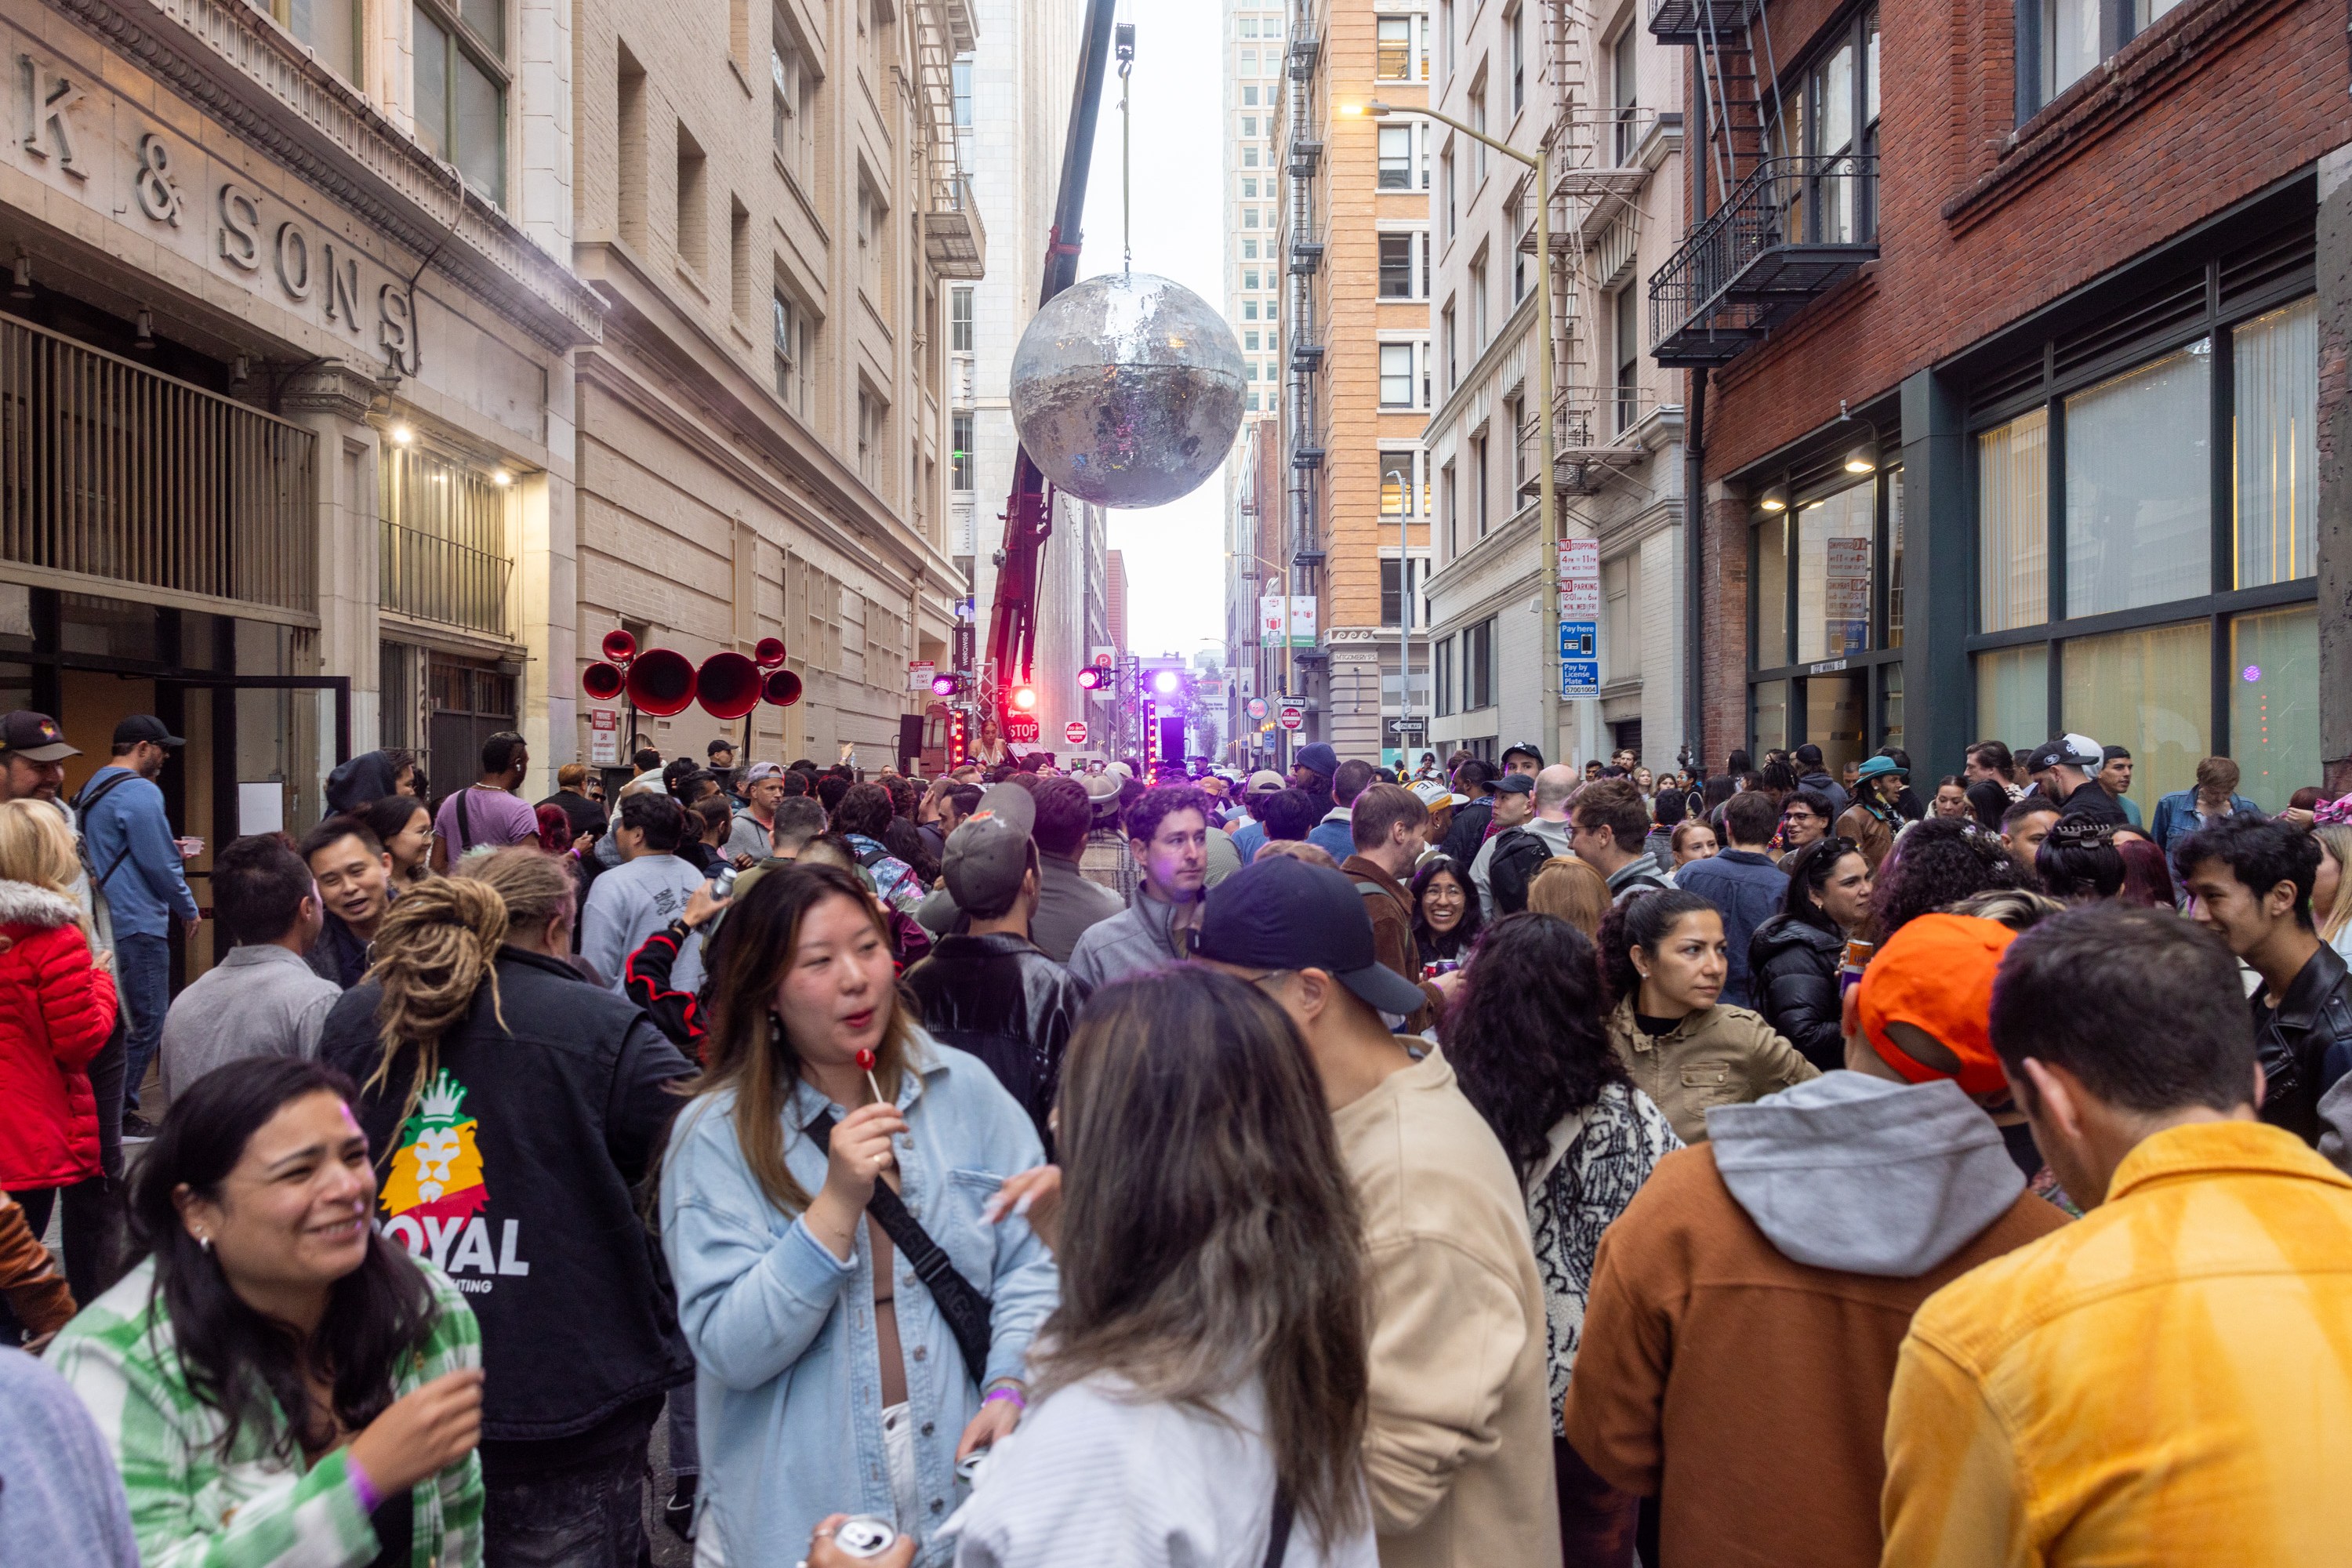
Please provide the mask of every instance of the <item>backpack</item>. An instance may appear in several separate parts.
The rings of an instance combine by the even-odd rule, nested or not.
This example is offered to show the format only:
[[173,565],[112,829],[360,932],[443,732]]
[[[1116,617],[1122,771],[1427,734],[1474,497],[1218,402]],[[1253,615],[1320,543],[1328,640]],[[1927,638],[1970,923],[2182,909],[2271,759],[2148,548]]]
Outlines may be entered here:
[[1543,837],[1522,827],[1512,827],[1496,837],[1488,865],[1488,885],[1498,914],[1521,913],[1527,909],[1528,886],[1541,867],[1557,853],[1555,847]]
[[91,859],[86,830],[89,813],[121,784],[138,775],[125,769],[93,789],[86,785],[82,794],[73,802],[72,818],[76,852],[89,883],[92,927],[100,934],[100,945],[111,949],[110,903],[106,893],[106,882],[119,870],[131,853],[129,843],[102,871]]

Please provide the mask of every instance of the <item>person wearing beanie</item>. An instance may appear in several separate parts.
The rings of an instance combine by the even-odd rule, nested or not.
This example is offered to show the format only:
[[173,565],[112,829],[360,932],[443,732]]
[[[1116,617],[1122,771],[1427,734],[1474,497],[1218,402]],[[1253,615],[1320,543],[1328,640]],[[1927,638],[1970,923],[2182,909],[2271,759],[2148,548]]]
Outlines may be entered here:
[[1715,1106],[1706,1113],[1707,1142],[1666,1155],[1601,1241],[1565,1415],[1565,1434],[1586,1462],[1614,1488],[1659,1500],[1659,1561],[1803,1563],[1810,1568],[1876,1568],[1882,1556],[1878,1499],[1885,1469],[1881,1446],[1899,1347],[1919,1305],[1951,1280],[2063,1226],[2066,1216],[2033,1194],[1976,1096],[2001,1076],[1986,1032],[1994,973],[2013,932],[1991,921],[1937,914],[1906,924],[1865,970],[1864,1011],[1875,1028],[1849,1041],[1848,1066],[1748,1104]]

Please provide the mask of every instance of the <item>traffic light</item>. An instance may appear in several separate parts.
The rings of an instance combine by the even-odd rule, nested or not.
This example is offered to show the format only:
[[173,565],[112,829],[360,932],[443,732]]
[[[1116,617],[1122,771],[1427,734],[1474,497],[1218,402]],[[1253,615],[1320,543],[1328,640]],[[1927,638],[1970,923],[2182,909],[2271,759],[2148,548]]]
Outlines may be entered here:
[[1103,689],[1109,684],[1111,670],[1102,667],[1090,665],[1083,668],[1077,677],[1078,684],[1083,689],[1091,690]]
[[1009,706],[1013,711],[1024,714],[1034,712],[1038,705],[1038,694],[1034,687],[1024,682],[1014,686],[1010,692]]
[[962,692],[967,687],[966,678],[955,672],[946,671],[936,674],[931,682],[931,690],[936,697],[953,697]]

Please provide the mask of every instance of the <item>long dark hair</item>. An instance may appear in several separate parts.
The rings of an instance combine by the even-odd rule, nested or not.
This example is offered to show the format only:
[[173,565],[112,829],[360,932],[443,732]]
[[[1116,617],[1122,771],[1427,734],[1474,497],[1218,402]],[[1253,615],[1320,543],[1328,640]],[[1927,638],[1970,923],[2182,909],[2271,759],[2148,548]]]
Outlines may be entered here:
[[[234,1060],[199,1078],[174,1100],[132,1178],[128,1205],[133,1262],[153,1258],[156,1292],[168,1314],[178,1360],[192,1394],[225,1418],[218,1453],[226,1461],[246,1430],[267,1428],[268,1447],[280,1461],[294,1461],[297,1445],[315,1452],[333,1443],[336,1423],[352,1431],[366,1426],[394,1401],[395,1368],[428,1333],[438,1315],[430,1289],[402,1247],[368,1225],[368,1247],[359,1267],[330,1286],[328,1310],[307,1342],[296,1328],[257,1311],[234,1292],[214,1257],[189,1234],[173,1196],[181,1185],[214,1203],[254,1134],[286,1105],[316,1093],[331,1093],[349,1106],[358,1090],[344,1074],[310,1059],[266,1056]],[[313,1407],[310,1379],[330,1381],[333,1423],[321,1420]]]
[[1789,879],[1782,903],[1782,912],[1793,920],[1839,937],[1845,935],[1818,902],[1838,863],[1848,854],[1859,853],[1859,846],[1851,838],[1832,835],[1806,845],[1782,861],[1780,868]]
[[2023,886],[2026,880],[2000,839],[1967,818],[1928,818],[1906,829],[1879,869],[1871,906],[1876,939],[1882,944],[1911,920],[1983,891]]
[[[1480,900],[1471,878],[1460,863],[1447,855],[1432,856],[1416,869],[1410,887],[1412,901],[1412,931],[1418,949],[1424,949],[1442,958],[1454,958],[1468,951],[1477,939],[1483,920]],[[1463,917],[1451,932],[1440,933],[1429,928],[1423,912],[1423,894],[1430,881],[1440,873],[1451,875],[1465,895]]]
[[1611,1006],[1638,996],[1641,978],[1629,954],[1634,946],[1655,952],[1682,917],[1701,912],[1720,913],[1716,903],[1697,893],[1676,889],[1666,889],[1636,895],[1612,908],[1603,920],[1595,940],[1598,968]]
[[1068,1173],[1060,1253],[1060,1303],[1041,1331],[1031,1359],[1045,1392],[1107,1372],[1146,1397],[1203,1407],[1253,1374],[1264,1384],[1268,1435],[1279,1484],[1326,1542],[1360,1525],[1363,1515],[1360,1450],[1368,1405],[1369,1300],[1362,1277],[1360,1217],[1320,1088],[1303,1045],[1284,1013],[1253,986],[1199,965],[1179,965],[1107,987],[1089,1001],[1067,1049],[1059,1100],[1061,1154]]
[[1494,1130],[1523,1182],[1547,1153],[1549,1130],[1564,1117],[1591,1105],[1607,1084],[1630,1081],[1602,1026],[1603,1005],[1594,947],[1577,928],[1553,916],[1532,912],[1507,915],[1488,931],[1465,974],[1465,984],[1440,1025],[1440,1042],[1464,1093]]
[[[801,926],[810,910],[832,898],[848,899],[868,918],[887,946],[891,934],[879,905],[854,874],[832,865],[803,861],[768,870],[729,910],[706,993],[711,1011],[705,1070],[688,1089],[698,1098],[729,1088],[737,1095],[733,1114],[738,1144],[749,1171],[771,1204],[787,1215],[801,1213],[811,1200],[786,1164],[785,1117],[803,1070],[797,1050],[772,1014],[777,987],[795,956]],[[893,988],[885,1001],[892,1013],[876,1053],[875,1076],[884,1096],[896,1096],[900,1072],[908,1061],[912,1031],[908,1007]]]

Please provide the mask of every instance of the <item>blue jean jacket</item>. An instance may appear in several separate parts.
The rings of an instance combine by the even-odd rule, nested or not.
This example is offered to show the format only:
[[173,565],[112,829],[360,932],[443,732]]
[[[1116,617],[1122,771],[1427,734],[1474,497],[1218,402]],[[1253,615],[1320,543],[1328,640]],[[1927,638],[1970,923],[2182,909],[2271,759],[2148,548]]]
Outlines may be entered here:
[[[715,1528],[729,1564],[791,1563],[804,1555],[813,1527],[834,1511],[896,1516],[881,1426],[883,1408],[867,1225],[861,1223],[852,1260],[837,1260],[796,1215],[782,1215],[761,1194],[737,1146],[733,1093],[724,1090],[691,1104],[679,1117],[661,1183],[661,1229],[685,1334],[696,1358],[705,1530]],[[988,1225],[980,1211],[1003,1178],[1044,1162],[1031,1119],[981,1061],[917,1033],[917,1069],[903,1075],[898,1102],[910,1130],[898,1152],[903,1200],[966,1279],[992,1300],[989,1378],[1023,1375],[1030,1339],[1059,1299],[1054,1259],[1023,1220]],[[953,1450],[981,1402],[947,1322],[899,1253],[897,1311],[924,1517],[908,1522],[924,1541],[918,1563],[946,1564],[952,1552],[931,1535],[961,1501]],[[826,1156],[801,1131],[828,1103],[805,1082],[795,1087],[785,1163],[809,1194],[823,1186]]]

